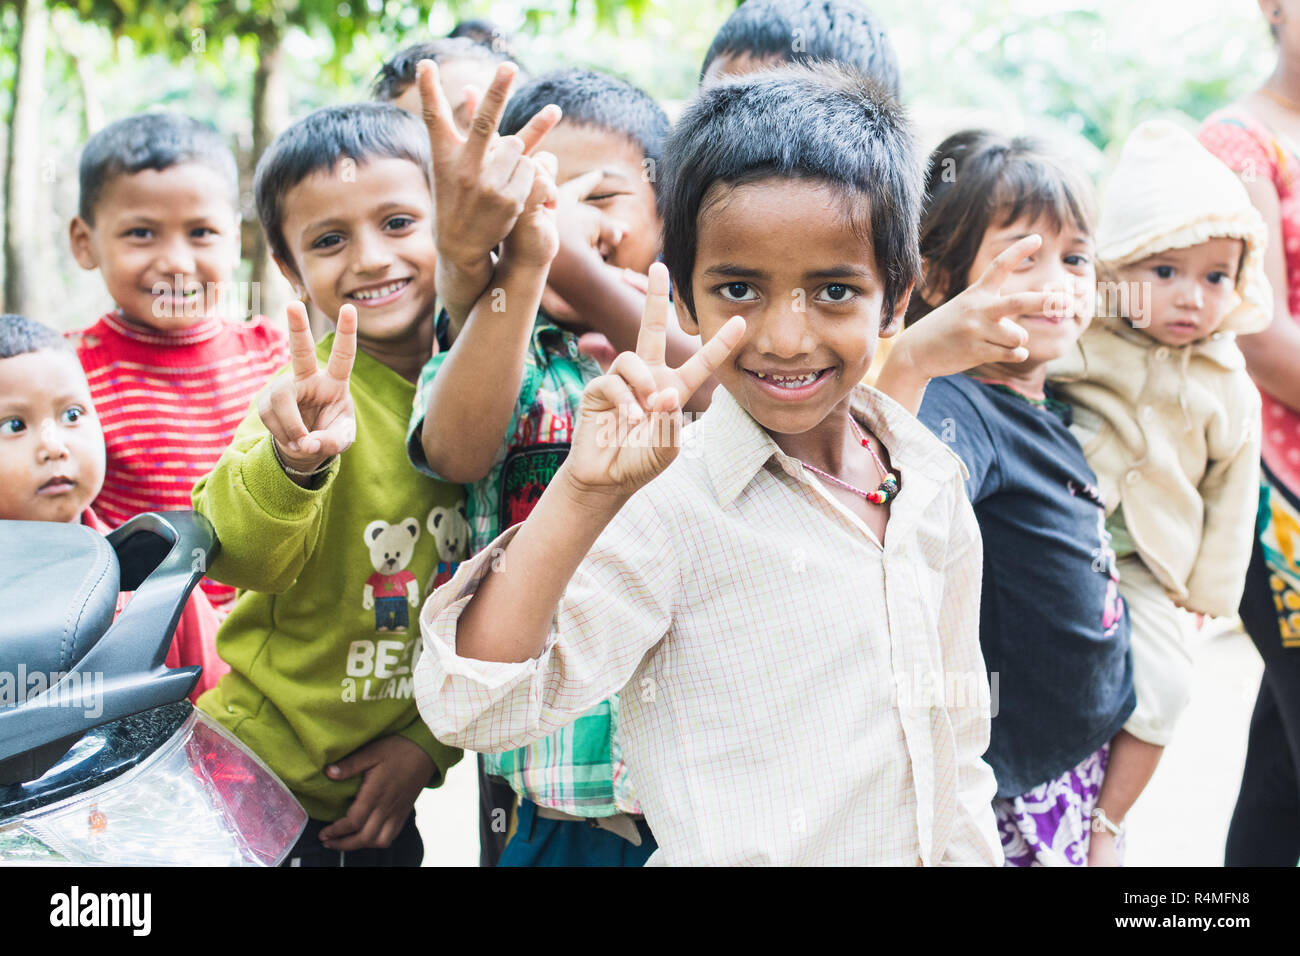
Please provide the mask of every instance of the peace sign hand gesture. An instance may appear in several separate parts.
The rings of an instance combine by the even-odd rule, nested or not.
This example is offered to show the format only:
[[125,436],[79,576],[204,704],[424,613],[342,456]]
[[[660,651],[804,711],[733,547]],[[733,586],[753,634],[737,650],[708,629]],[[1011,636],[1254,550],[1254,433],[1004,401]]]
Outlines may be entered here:
[[456,128],[453,112],[440,85],[437,65],[429,59],[417,64],[417,83],[431,150],[435,207],[435,225],[440,271],[450,266],[464,274],[464,282],[451,275],[448,289],[440,279],[439,292],[450,308],[469,310],[491,276],[489,254],[511,231],[529,199],[539,167],[533,154],[542,138],[560,119],[560,108],[550,104],[542,109],[515,135],[501,137],[496,133],[518,68],[511,63],[500,63],[492,82],[475,109],[467,136]]
[[1028,333],[1010,317],[1018,315],[1053,314],[1070,307],[1064,292],[1040,290],[1003,294],[1001,290],[1017,266],[1041,246],[1041,236],[1034,234],[1022,238],[1007,248],[992,261],[978,279],[959,294],[901,333],[894,347],[899,359],[907,359],[924,377],[933,378],[959,373],[983,364],[1024,362],[1028,357]]
[[355,439],[355,413],[349,390],[349,380],[357,350],[357,314],[354,305],[343,305],[339,312],[336,333],[327,365],[323,369],[318,366],[305,306],[298,301],[288,306],[291,374],[280,376],[258,396],[258,413],[273,439],[276,456],[288,475],[301,485],[309,484],[310,475],[331,458],[345,451]]
[[677,370],[665,364],[666,329],[671,313],[668,271],[658,262],[650,269],[648,290],[636,351],[619,354],[606,374],[589,382],[583,393],[577,430],[564,467],[576,490],[625,499],[664,470],[679,453],[683,405],[727,359],[745,335],[745,321],[734,315],[706,344]]

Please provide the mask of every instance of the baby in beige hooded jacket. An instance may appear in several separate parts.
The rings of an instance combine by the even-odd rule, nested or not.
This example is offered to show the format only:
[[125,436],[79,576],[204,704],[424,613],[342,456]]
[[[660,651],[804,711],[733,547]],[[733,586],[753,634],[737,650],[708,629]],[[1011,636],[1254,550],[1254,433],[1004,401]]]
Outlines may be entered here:
[[1124,730],[1150,745],[1165,746],[1189,695],[1191,672],[1185,618],[1176,607],[1214,616],[1235,616],[1249,560],[1258,498],[1260,407],[1258,392],[1248,376],[1234,335],[1262,331],[1272,316],[1272,297],[1261,264],[1267,229],[1238,178],[1178,125],[1156,120],[1139,126],[1128,139],[1106,190],[1097,237],[1099,288],[1098,316],[1080,341],[1080,351],[1050,368],[1050,375],[1075,409],[1075,432],[1100,482],[1120,571],[1120,589],[1129,607],[1137,708]]

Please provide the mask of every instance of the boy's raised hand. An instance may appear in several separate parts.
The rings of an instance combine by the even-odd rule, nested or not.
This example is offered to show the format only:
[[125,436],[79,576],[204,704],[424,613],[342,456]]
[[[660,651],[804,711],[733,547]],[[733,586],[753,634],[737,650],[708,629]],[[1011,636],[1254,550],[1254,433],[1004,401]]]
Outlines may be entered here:
[[305,306],[299,301],[288,306],[289,341],[291,357],[291,374],[280,376],[258,396],[258,411],[274,442],[281,465],[309,474],[326,461],[349,448],[355,437],[355,414],[349,390],[349,380],[357,350],[357,314],[354,305],[344,305],[339,312],[335,337],[327,365],[323,368],[318,366]]
[[629,496],[664,470],[679,453],[683,403],[725,362],[744,336],[745,321],[735,315],[679,369],[669,368],[665,361],[666,331],[673,309],[669,299],[668,268],[658,262],[651,267],[646,300],[636,351],[619,354],[606,374],[590,381],[583,392],[578,425],[564,469],[574,488],[582,493],[596,493],[616,497]]
[[537,113],[516,135],[501,137],[496,134],[518,67],[503,62],[473,114],[468,134],[462,136],[455,126],[453,112],[440,85],[436,63],[422,60],[417,66],[417,81],[425,124],[430,138],[435,200],[435,227],[440,260],[446,258],[452,265],[470,271],[481,267],[490,253],[511,230],[529,197],[536,169],[531,155],[544,135],[560,120],[560,109],[549,105]]
[[571,243],[593,250],[603,257],[613,253],[628,231],[628,225],[586,201],[600,183],[604,175],[602,170],[596,169],[571,179],[558,187],[557,222],[561,243]]
[[559,245],[556,218],[556,208],[558,191],[554,181],[556,160],[553,154],[540,151],[534,158],[536,170],[529,195],[509,234],[503,239],[502,260],[547,269],[556,253]]

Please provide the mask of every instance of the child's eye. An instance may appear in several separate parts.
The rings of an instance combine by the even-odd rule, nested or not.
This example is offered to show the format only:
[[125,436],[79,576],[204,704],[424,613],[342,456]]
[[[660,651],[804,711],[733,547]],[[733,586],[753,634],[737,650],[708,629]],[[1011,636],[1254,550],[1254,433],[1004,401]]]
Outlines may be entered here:
[[86,413],[84,409],[79,406],[71,406],[62,412],[61,420],[67,424],[74,424],[80,420]]
[[210,238],[218,235],[217,230],[207,226],[203,226],[191,230],[190,234],[192,238]]
[[152,231],[145,227],[137,227],[126,230],[123,234],[125,237],[136,239],[147,239],[152,237]]
[[22,433],[26,428],[26,424],[20,417],[13,417],[0,422],[0,434],[12,435]]
[[752,301],[757,297],[747,282],[732,282],[719,287],[719,291],[726,300],[733,301]]
[[412,216],[400,215],[389,218],[384,226],[392,230],[398,230],[406,228],[414,224],[415,220]]
[[1207,280],[1212,284],[1218,284],[1224,280],[1228,279],[1227,274],[1221,271],[1213,271],[1207,276]]
[[1153,270],[1157,278],[1166,279],[1172,278],[1174,271],[1173,267],[1169,265],[1156,265]]
[[311,249],[326,249],[334,247],[341,243],[343,240],[342,236],[336,233],[322,235],[311,244]]
[[857,291],[848,285],[837,283],[833,283],[824,287],[818,297],[826,301],[837,303],[844,303],[849,301],[857,295]]
[[1068,254],[1064,260],[1067,265],[1082,267],[1086,267],[1089,263],[1089,259],[1086,255],[1078,254]]

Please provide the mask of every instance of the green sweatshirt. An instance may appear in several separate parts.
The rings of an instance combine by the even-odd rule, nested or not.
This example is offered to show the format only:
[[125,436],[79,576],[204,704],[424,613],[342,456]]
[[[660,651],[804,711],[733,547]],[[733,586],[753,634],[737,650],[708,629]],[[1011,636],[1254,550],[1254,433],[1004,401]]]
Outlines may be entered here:
[[[349,382],[356,413],[356,439],[312,490],[299,487],[281,471],[255,405],[212,472],[195,484],[192,503],[214,526],[222,548],[208,569],[209,577],[242,589],[234,608],[217,633],[217,650],[232,669],[197,704],[251,748],[284,781],[314,819],[330,821],[343,817],[363,777],[331,781],[322,769],[376,739],[399,733],[424,748],[438,768],[428,786],[436,786],[462,753],[437,742],[419,716],[412,694],[412,672],[420,651],[419,607],[435,581],[448,578],[467,545],[463,488],[423,476],[406,463],[405,438],[415,387],[360,350]],[[327,361],[333,335],[318,344],[317,359]]]

